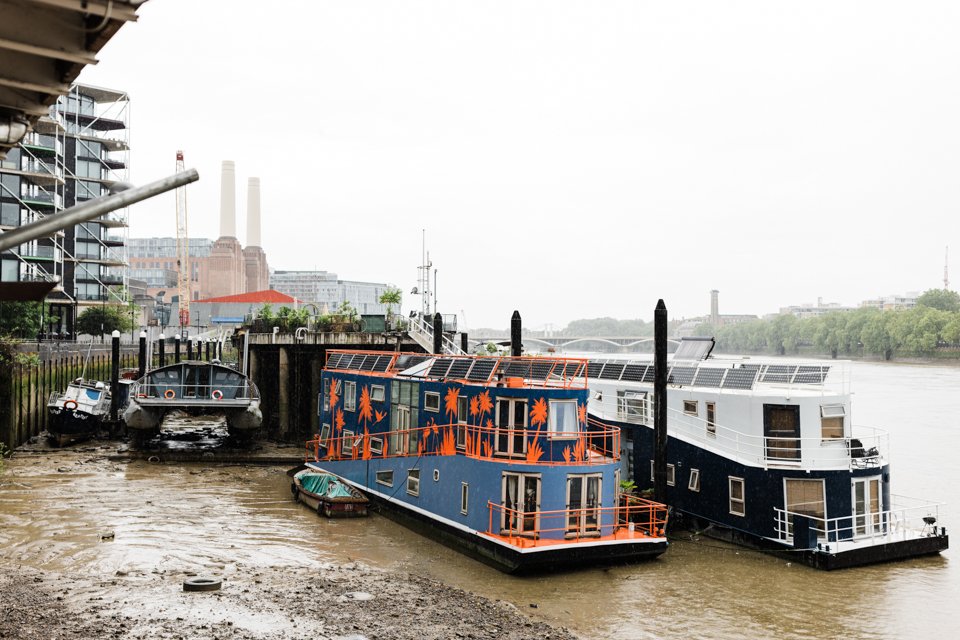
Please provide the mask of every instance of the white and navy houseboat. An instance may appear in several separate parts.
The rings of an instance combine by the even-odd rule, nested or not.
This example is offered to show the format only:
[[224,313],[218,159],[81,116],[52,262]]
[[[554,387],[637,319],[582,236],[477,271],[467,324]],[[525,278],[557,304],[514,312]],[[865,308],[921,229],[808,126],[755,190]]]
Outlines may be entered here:
[[[713,339],[683,340],[668,364],[667,453],[667,504],[689,526],[706,529],[706,534],[785,555],[818,568],[832,569],[938,553],[948,547],[948,535],[940,520],[940,505],[898,496],[892,492],[888,435],[879,429],[855,427],[851,421],[850,363],[711,356]],[[652,360],[591,359],[588,366],[591,419],[623,430],[625,477],[632,477],[640,488],[653,487],[654,433],[653,427],[654,369]]]
[[666,506],[620,493],[620,430],[587,422],[586,361],[578,359],[426,355],[409,353],[330,351],[327,356],[319,402],[321,429],[317,437],[307,443],[307,467],[334,473],[362,491],[399,521],[506,571],[516,572],[563,569],[577,565],[631,561],[656,557],[666,550]]

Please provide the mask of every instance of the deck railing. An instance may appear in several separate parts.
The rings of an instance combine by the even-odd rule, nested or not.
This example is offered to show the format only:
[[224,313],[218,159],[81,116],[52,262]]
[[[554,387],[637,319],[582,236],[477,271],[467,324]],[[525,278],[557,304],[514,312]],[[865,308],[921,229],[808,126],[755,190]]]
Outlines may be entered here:
[[748,434],[717,424],[710,424],[705,420],[671,408],[668,412],[669,432],[744,462],[764,467],[796,464],[804,469],[873,468],[883,465],[890,438],[886,431],[872,427],[852,426],[849,435],[842,438],[773,438]]
[[251,380],[247,379],[237,384],[183,384],[173,381],[167,384],[161,383],[149,383],[141,381],[135,382],[130,394],[138,399],[165,400],[172,402],[207,402],[214,403],[226,400],[259,400],[260,396],[258,388]]
[[615,427],[605,427],[573,432],[558,432],[535,428],[515,429],[463,424],[444,424],[412,429],[370,433],[359,433],[337,428],[332,434],[328,425],[323,426],[318,436],[306,442],[306,461],[446,455],[456,455],[508,464],[591,465],[607,464],[617,461],[620,455],[620,430]]
[[794,519],[799,516],[810,520],[810,529],[816,533],[817,538],[825,547],[831,543],[841,543],[845,541],[855,541],[860,544],[880,544],[937,535],[940,521],[940,508],[945,505],[902,496],[892,495],[893,507],[885,511],[853,514],[830,518],[820,518],[803,512],[774,508],[776,539],[786,544],[793,544]]
[[548,544],[555,544],[559,541],[574,542],[585,541],[627,533],[635,537],[664,537],[668,514],[666,505],[632,496],[621,495],[618,506],[542,511],[529,511],[508,508],[503,505],[488,501],[489,516],[487,533],[505,539],[512,544],[524,547],[533,547]]

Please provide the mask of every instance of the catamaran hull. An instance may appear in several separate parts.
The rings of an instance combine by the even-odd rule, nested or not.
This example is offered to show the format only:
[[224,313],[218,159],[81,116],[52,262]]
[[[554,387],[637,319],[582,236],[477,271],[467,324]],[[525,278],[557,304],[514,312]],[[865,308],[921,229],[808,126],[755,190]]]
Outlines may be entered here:
[[168,403],[164,406],[146,406],[132,399],[129,405],[122,415],[128,429],[135,431],[153,431],[160,427],[166,414],[173,409],[195,412],[201,415],[225,415],[228,427],[231,431],[248,432],[260,428],[263,418],[258,403],[252,403],[245,407],[221,409],[209,407],[197,407],[186,405],[174,405]]

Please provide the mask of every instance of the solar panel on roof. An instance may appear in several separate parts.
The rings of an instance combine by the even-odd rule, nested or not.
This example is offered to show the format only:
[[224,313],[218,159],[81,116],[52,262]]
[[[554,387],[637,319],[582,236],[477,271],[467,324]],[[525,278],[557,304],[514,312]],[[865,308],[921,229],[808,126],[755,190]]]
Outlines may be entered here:
[[794,379],[794,383],[807,384],[823,384],[830,367],[822,365],[800,365]]
[[534,361],[531,367],[530,378],[538,380],[546,380],[554,368],[555,361]]
[[655,365],[649,365],[643,375],[643,383],[655,383]]
[[447,378],[464,379],[471,365],[471,359],[465,358],[458,358],[453,360],[450,368],[447,374]]
[[488,380],[496,364],[496,360],[491,358],[475,359],[473,364],[466,376],[468,380],[481,382]]
[[720,387],[723,376],[726,369],[713,367],[700,367],[697,372],[693,385],[703,387]]
[[697,369],[696,367],[682,366],[673,366],[670,370],[668,377],[668,383],[676,385],[690,385],[692,382]]
[[722,388],[727,389],[752,389],[753,385],[758,373],[758,369],[752,366],[726,370],[726,375],[723,380],[722,384]]
[[333,353],[328,356],[326,367],[333,369],[338,368],[338,365],[343,355],[339,353]]
[[767,365],[761,376],[760,381],[766,383],[786,383],[790,382],[796,369],[796,365]]
[[623,372],[620,379],[625,381],[642,382],[645,371],[647,369],[647,365],[641,364],[630,363],[625,365]]
[[506,363],[505,374],[510,377],[519,377],[528,378],[530,377],[531,363],[522,361],[510,361]]
[[623,363],[615,362],[607,362],[599,377],[602,379],[619,380],[625,366]]
[[359,368],[364,371],[372,371],[376,362],[379,357],[378,355],[366,355]]
[[378,372],[386,372],[389,367],[390,363],[392,359],[392,356],[378,356],[372,370]]
[[341,369],[351,369],[353,361],[359,356],[352,354],[344,354],[339,363],[338,368]]
[[442,378],[446,377],[448,371],[452,361],[450,358],[437,358],[432,365],[428,373],[428,377]]
[[587,374],[589,378],[600,378],[605,364],[605,361],[590,360],[592,361],[588,361],[588,369]]
[[695,361],[705,360],[710,354],[714,346],[715,342],[713,338],[705,337],[690,337],[686,338],[682,338],[680,344],[674,353],[673,357],[674,361],[680,360]]

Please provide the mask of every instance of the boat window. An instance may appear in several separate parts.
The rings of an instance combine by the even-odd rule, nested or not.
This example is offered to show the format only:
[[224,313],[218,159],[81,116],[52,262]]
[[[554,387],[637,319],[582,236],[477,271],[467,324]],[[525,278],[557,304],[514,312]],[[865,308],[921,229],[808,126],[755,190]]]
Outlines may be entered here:
[[527,403],[526,399],[497,398],[496,442],[495,447],[497,453],[512,456],[521,456],[525,454],[527,443],[526,435],[527,419]]
[[629,390],[617,390],[618,412],[618,418],[628,422],[644,424],[648,421],[648,409],[649,405],[646,391],[642,392]]
[[376,472],[376,482],[383,485],[389,486],[393,487],[393,480],[394,474],[393,470],[382,470]]
[[425,392],[424,397],[424,409],[428,412],[439,412],[440,406],[440,394],[436,392]]
[[712,402],[705,402],[706,414],[706,427],[708,435],[716,435],[716,403]]
[[466,515],[468,514],[469,487],[468,483],[463,482],[461,485],[461,505],[460,510],[461,514]]
[[690,474],[688,484],[688,488],[690,491],[699,492],[700,490],[700,474],[698,469],[693,468],[690,470]]
[[785,486],[786,508],[788,515],[788,534],[793,535],[793,517],[797,514],[805,515],[818,520],[812,526],[822,531],[824,529],[825,505],[823,480],[793,479],[784,479]]
[[504,472],[502,478],[502,501],[501,532],[518,533],[522,535],[536,535],[539,529],[539,524],[541,488],[541,478],[539,474],[523,474],[508,472]]
[[457,421],[458,423],[456,433],[456,447],[459,449],[466,449],[467,426],[469,413],[469,397],[463,396],[457,399],[458,404]]
[[729,512],[734,515],[741,516],[745,516],[745,488],[743,478],[728,477],[729,489]]
[[574,400],[552,400],[549,404],[550,408],[549,412],[550,436],[555,439],[564,438],[573,438],[577,437],[579,430],[577,411],[577,402]]
[[655,482],[655,464],[654,460],[650,460],[650,480],[651,482]]
[[698,414],[698,402],[696,401],[685,400],[683,403],[683,410],[685,414],[697,416]]
[[349,456],[353,454],[354,442],[354,432],[349,430],[344,430],[341,445],[341,455],[345,456]]
[[414,496],[419,496],[420,480],[420,469],[410,469],[408,471],[406,489],[407,493]]
[[385,399],[385,389],[383,385],[371,385],[371,400],[375,402],[383,402]]
[[602,474],[567,474],[566,506],[566,532],[567,536],[599,535],[600,495],[601,497]]
[[845,408],[843,404],[821,405],[821,436],[822,440],[829,440],[842,439],[844,435]]
[[433,474],[433,479],[435,482],[439,481],[440,477],[440,473],[439,469],[434,469]]
[[675,472],[675,465],[671,464],[667,464],[667,486],[675,486],[676,473]]
[[383,439],[378,437],[371,437],[369,441],[370,443],[370,453],[379,455],[383,453]]
[[327,443],[330,433],[330,424],[325,424],[322,425],[319,436],[320,445],[326,447]]
[[344,404],[344,409],[347,411],[354,411],[356,407],[356,381],[345,381]]

